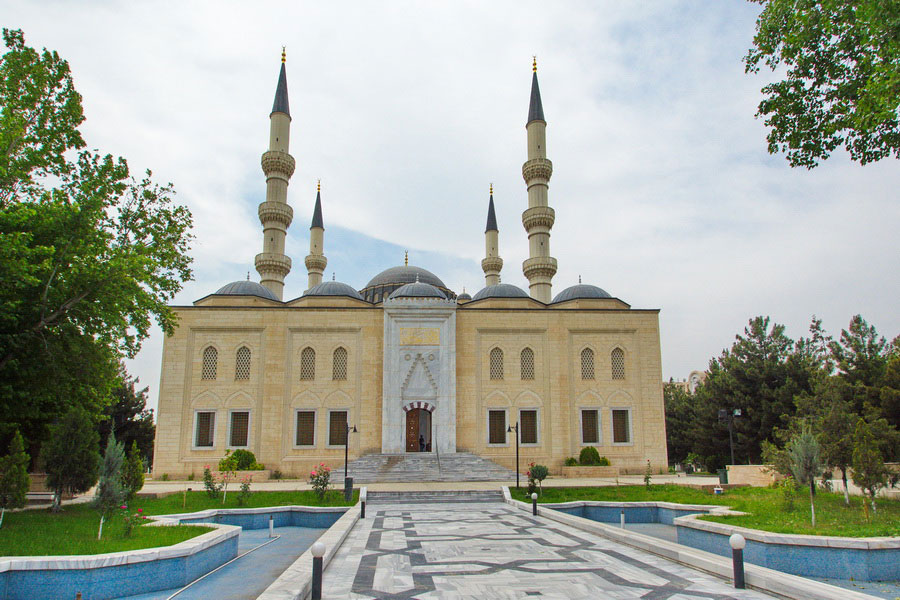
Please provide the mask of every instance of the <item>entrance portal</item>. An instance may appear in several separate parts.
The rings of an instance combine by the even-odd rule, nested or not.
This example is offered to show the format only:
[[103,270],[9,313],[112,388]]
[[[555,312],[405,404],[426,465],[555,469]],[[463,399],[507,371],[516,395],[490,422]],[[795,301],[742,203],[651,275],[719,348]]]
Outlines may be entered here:
[[406,411],[406,452],[418,452],[423,451],[430,452],[432,448],[431,427],[431,414],[427,409],[417,408]]

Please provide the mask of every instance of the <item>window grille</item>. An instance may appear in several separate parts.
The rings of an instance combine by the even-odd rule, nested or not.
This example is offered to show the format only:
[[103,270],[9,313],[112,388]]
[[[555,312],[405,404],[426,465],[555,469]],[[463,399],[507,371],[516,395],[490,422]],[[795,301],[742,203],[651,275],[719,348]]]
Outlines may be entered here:
[[333,354],[333,380],[347,380],[347,372],[348,354],[346,349],[342,347],[338,347]]
[[521,366],[520,372],[521,372],[521,380],[534,380],[534,351],[530,348],[526,347],[521,352],[520,358]]
[[521,410],[519,426],[520,430],[520,442],[523,444],[538,444],[537,421],[537,410]]
[[342,446],[346,444],[347,440],[347,411],[330,411],[329,436],[329,445],[336,446]]
[[235,368],[235,380],[248,380],[250,377],[251,353],[250,349],[245,346],[243,346],[237,350]]
[[490,380],[501,380],[504,378],[503,357],[503,351],[499,348],[493,348],[490,352]]
[[506,422],[506,412],[503,410],[491,410],[489,413],[489,444],[506,444],[506,431],[507,427]]
[[198,412],[196,418],[195,447],[213,447],[214,434],[215,412]]
[[229,445],[232,447],[245,447],[248,445],[249,429],[249,411],[231,412],[231,424]]
[[581,353],[581,380],[591,380],[595,379],[594,368],[594,351],[590,348],[584,348]]
[[206,380],[215,380],[217,376],[217,363],[218,353],[216,348],[212,346],[207,346],[203,352],[203,361],[201,373],[201,379]]
[[586,409],[581,411],[582,437],[582,444],[599,444],[599,419],[598,410],[594,409]]
[[611,369],[612,379],[617,380],[625,380],[625,356],[624,351],[620,348],[614,348],[611,353]]
[[613,443],[630,443],[630,427],[629,425],[630,411],[626,409],[616,409],[612,411],[613,439]]
[[297,411],[296,416],[296,446],[313,446],[315,443],[315,411]]
[[314,349],[307,347],[301,351],[301,357],[300,380],[315,380],[315,359],[316,357]]

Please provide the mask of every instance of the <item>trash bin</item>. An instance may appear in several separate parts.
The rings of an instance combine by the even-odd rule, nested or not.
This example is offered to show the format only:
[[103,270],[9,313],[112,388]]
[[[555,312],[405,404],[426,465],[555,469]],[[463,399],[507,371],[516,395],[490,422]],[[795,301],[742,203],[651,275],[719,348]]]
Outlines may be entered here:
[[717,470],[717,472],[720,484],[728,484],[728,473],[726,468],[722,468]]

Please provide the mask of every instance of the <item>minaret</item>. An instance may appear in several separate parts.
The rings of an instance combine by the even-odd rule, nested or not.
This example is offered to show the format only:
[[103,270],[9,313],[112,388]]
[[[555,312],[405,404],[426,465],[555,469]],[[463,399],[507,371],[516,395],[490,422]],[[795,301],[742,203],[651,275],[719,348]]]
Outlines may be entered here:
[[255,266],[261,278],[261,284],[274,293],[279,299],[283,298],[284,279],[291,270],[291,259],[284,254],[286,233],[293,216],[293,210],[287,203],[287,186],[295,168],[295,160],[289,153],[290,118],[285,64],[286,56],[283,47],[281,68],[270,120],[270,135],[269,150],[262,155],[261,162],[262,169],[266,177],[267,188],[265,201],[259,205],[258,214],[263,227],[264,239],[263,252],[255,256]]
[[498,236],[498,230],[494,208],[493,193],[493,187],[491,183],[490,190],[490,196],[485,234],[486,255],[481,264],[485,275],[485,286],[495,285],[499,283],[499,274],[502,268],[503,262],[499,255]]
[[324,232],[321,204],[321,185],[319,181],[317,185],[317,193],[313,215],[310,230],[310,253],[305,259],[305,264],[308,270],[308,290],[322,282],[323,272],[327,264],[327,258],[323,255]]
[[557,260],[550,256],[550,232],[555,220],[555,214],[548,202],[548,183],[552,173],[552,162],[546,158],[546,123],[543,112],[537,76],[536,57],[533,63],[533,75],[528,120],[526,125],[527,137],[527,159],[522,169],[528,192],[528,209],[522,213],[522,221],[529,238],[529,258],[523,262],[523,272],[529,283],[531,297],[545,303],[550,303],[552,279],[557,270]]

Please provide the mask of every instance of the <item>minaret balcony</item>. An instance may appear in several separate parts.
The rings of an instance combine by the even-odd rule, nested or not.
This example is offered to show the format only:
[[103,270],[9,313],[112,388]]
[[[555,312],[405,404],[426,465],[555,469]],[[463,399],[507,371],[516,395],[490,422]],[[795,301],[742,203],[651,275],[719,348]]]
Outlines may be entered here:
[[523,272],[526,278],[530,281],[536,278],[545,278],[549,279],[553,277],[557,271],[557,259],[547,256],[539,256],[526,259],[523,263]]
[[522,215],[522,220],[525,230],[530,232],[534,228],[544,228],[548,230],[552,227],[555,221],[555,213],[554,209],[548,206],[537,206],[525,210]]
[[481,265],[483,270],[486,274],[494,273],[498,273],[501,271],[503,264],[502,258],[498,257],[486,257],[481,261]]
[[529,160],[524,163],[522,169],[523,177],[527,184],[531,184],[535,179],[540,180],[546,183],[552,177],[552,163],[549,159],[543,158],[535,158]]
[[308,271],[320,274],[323,272],[327,265],[327,258],[323,255],[310,254],[305,257],[305,265]]
[[295,169],[295,159],[288,153],[276,150],[270,150],[262,154],[261,161],[261,166],[264,173],[267,177],[280,175],[287,179],[291,177]]
[[279,276],[283,279],[291,271],[292,261],[288,256],[282,254],[270,253],[261,253],[256,255],[255,260],[255,265],[257,270],[261,275],[266,274],[271,274]]
[[272,222],[276,222],[282,224],[285,229],[290,226],[293,218],[293,210],[291,206],[282,202],[272,202],[270,201],[261,203],[258,208],[258,215],[261,223],[265,225]]

